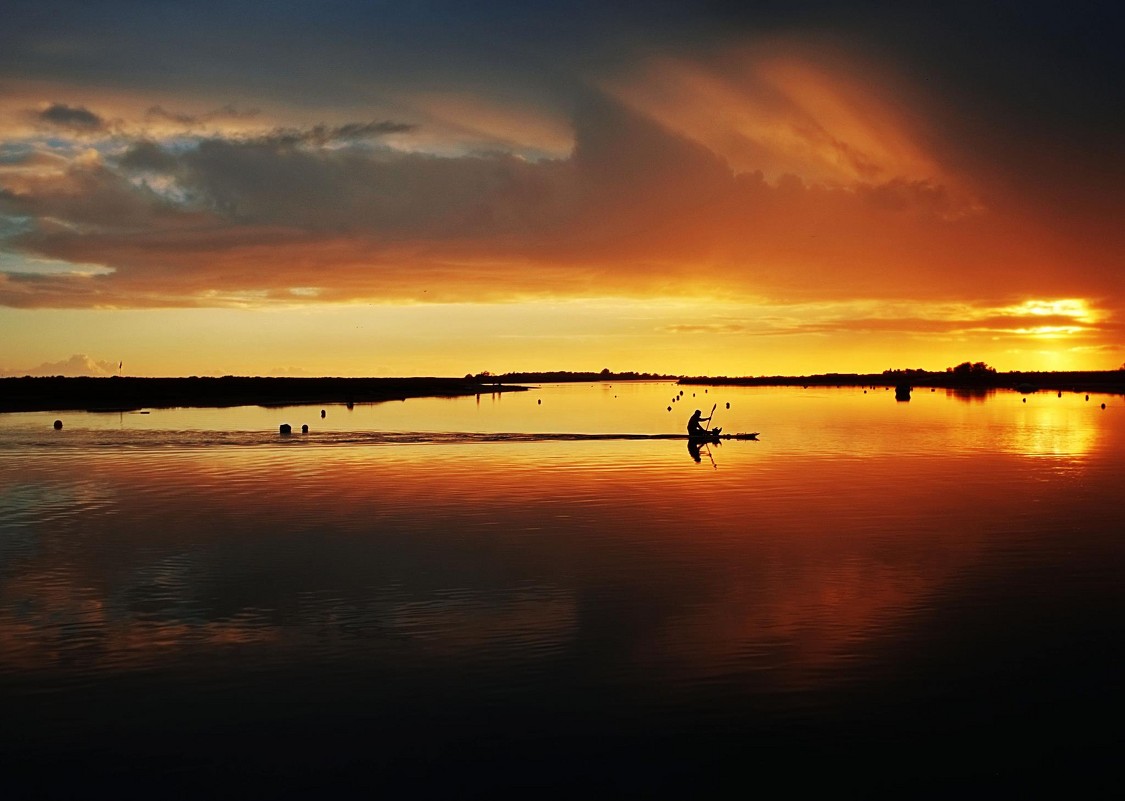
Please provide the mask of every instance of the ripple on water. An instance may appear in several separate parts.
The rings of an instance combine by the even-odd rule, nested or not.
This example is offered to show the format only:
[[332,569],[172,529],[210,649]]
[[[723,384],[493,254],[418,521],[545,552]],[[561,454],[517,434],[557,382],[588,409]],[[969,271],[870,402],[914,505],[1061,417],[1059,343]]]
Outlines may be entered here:
[[[147,678],[160,692],[206,706],[209,698],[253,698],[252,704],[222,704],[215,720],[235,716],[270,748],[280,743],[272,725],[282,713],[295,725],[372,726],[392,742],[403,719],[454,709],[466,727],[493,736],[496,710],[546,710],[544,731],[564,717],[584,736],[608,721],[627,719],[638,729],[659,729],[675,716],[686,732],[733,731],[732,741],[772,736],[777,721],[807,725],[828,709],[826,720],[865,725],[873,711],[924,737],[915,715],[949,694],[995,734],[1015,735],[1045,709],[1067,709],[1088,675],[1111,675],[1123,607],[1120,485],[1115,420],[1101,414],[1095,433],[1074,434],[1048,417],[1025,426],[1009,406],[931,408],[923,398],[885,411],[852,397],[844,414],[829,396],[804,402],[787,395],[762,441],[714,446],[697,464],[683,441],[541,438],[339,431],[281,441],[273,432],[109,431],[93,436],[69,424],[64,439],[31,434],[0,461],[0,668],[8,701],[59,692],[58,720],[87,737],[105,722],[82,722],[80,687],[118,686],[124,700]],[[160,727],[179,728],[192,714],[160,707]],[[1021,685],[1051,701],[1021,705]],[[22,723],[34,725],[40,704],[31,702]],[[1114,689],[1105,680],[1090,692],[1102,699]]]

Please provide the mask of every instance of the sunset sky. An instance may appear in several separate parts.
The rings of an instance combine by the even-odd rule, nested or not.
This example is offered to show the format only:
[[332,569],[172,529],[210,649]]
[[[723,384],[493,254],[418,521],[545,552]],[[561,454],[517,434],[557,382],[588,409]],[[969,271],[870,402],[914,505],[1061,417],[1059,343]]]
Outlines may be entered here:
[[722,375],[871,371],[985,361],[1001,370],[1117,369],[1125,360],[1125,31],[1114,4],[955,3],[797,2],[271,2],[69,2],[5,0],[0,39],[0,374],[96,374],[161,375],[448,375],[525,370],[629,370]]

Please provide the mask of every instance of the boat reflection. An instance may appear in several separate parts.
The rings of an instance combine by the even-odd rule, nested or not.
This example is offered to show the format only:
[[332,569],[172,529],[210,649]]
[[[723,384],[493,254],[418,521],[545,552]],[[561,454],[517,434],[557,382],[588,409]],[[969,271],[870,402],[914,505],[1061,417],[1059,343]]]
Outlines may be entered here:
[[689,437],[687,444],[688,452],[693,461],[697,463],[702,463],[702,456],[705,454],[713,467],[718,467],[711,452],[711,446],[717,447],[721,446],[722,440],[717,437]]

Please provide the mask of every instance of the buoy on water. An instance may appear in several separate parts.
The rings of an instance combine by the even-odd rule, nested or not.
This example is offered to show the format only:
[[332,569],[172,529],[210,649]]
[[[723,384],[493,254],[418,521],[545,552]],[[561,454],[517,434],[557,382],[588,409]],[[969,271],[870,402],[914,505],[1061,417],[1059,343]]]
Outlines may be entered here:
[[320,415],[322,419],[325,418],[326,414],[326,412],[323,408],[320,413]]
[[291,434],[292,430],[291,425],[286,423],[280,425],[279,430],[280,435],[286,435]]
[[302,433],[307,434],[309,431],[309,427],[307,424],[303,424],[305,425],[302,425]]
[[61,420],[56,419],[53,424],[54,429],[57,430],[61,430],[63,426],[63,424]]

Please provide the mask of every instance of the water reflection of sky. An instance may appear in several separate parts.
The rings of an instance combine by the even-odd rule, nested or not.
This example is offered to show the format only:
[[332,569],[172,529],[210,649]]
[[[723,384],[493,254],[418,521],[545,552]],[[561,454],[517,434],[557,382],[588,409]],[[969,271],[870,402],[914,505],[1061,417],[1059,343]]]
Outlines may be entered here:
[[[278,438],[272,424],[289,409],[155,411],[131,430],[128,416],[69,415],[62,433],[48,428],[53,415],[5,416],[0,427],[0,689],[10,733],[0,746],[44,761],[97,748],[114,764],[129,764],[146,743],[168,743],[176,765],[258,765],[302,764],[316,748],[392,776],[412,754],[474,754],[494,763],[519,748],[569,764],[607,732],[653,771],[650,732],[676,732],[674,752],[694,742],[705,755],[746,735],[773,743],[781,725],[823,732],[824,753],[836,753],[841,732],[901,708],[894,732],[939,719],[956,737],[933,737],[929,744],[976,741],[973,751],[1033,730],[1010,710],[1029,708],[1018,688],[1030,687],[1055,710],[1076,710],[1070,687],[1106,694],[1107,643],[1120,642],[1123,517],[1117,456],[1125,438],[1118,410],[1068,398],[998,394],[978,404],[927,392],[906,404],[863,391],[722,391],[720,425],[763,432],[760,441],[722,443],[696,464],[681,440],[462,441],[422,436],[413,444],[347,444],[316,427],[305,442]],[[405,402],[386,407],[328,408],[326,418],[429,431],[547,430],[660,431],[696,398],[667,418],[668,385],[617,392],[567,387],[496,399]],[[481,742],[504,742],[499,751],[471,751]],[[930,705],[940,692],[954,692],[952,704]]]
[[113,670],[208,657],[215,648],[263,648],[269,661],[315,642],[352,643],[358,654],[431,653],[557,654],[604,629],[616,632],[600,663],[624,674],[643,665],[649,678],[691,683],[709,675],[753,674],[798,683],[839,672],[860,645],[888,634],[974,571],[984,552],[1015,532],[1039,531],[1045,510],[1065,509],[1078,476],[1028,471],[1014,455],[1083,456],[1097,444],[1097,428],[1070,425],[1086,411],[1078,407],[970,406],[938,397],[939,412],[918,406],[869,410],[862,394],[777,399],[749,393],[739,401],[769,417],[791,410],[804,426],[764,426],[763,441],[712,446],[714,464],[695,465],[676,441],[551,442],[310,448],[89,449],[63,455],[30,450],[3,468],[7,562],[0,614],[5,669]]
[[[297,433],[306,424],[311,432],[302,441],[317,444],[352,433],[377,432],[466,433],[628,433],[651,434],[682,433],[693,408],[707,413],[716,405],[714,423],[729,433],[758,432],[772,444],[756,452],[755,459],[814,450],[839,454],[874,454],[904,452],[992,451],[1077,457],[1096,447],[1099,434],[1121,402],[1119,396],[1037,393],[1028,396],[1002,391],[970,396],[916,389],[910,402],[894,402],[893,391],[885,388],[816,388],[680,387],[671,383],[602,384],[546,385],[527,392],[486,394],[477,397],[445,399],[425,398],[379,404],[335,405],[270,408],[176,409],[104,414],[65,412],[0,415],[0,446],[33,445],[44,447],[159,443],[174,432],[183,435],[171,444],[182,444],[187,435],[199,434],[198,444],[207,444],[207,433],[222,442],[220,433],[259,434],[255,442],[273,443],[280,423],[289,423]],[[54,419],[64,420],[64,431],[54,432],[50,427]]]

